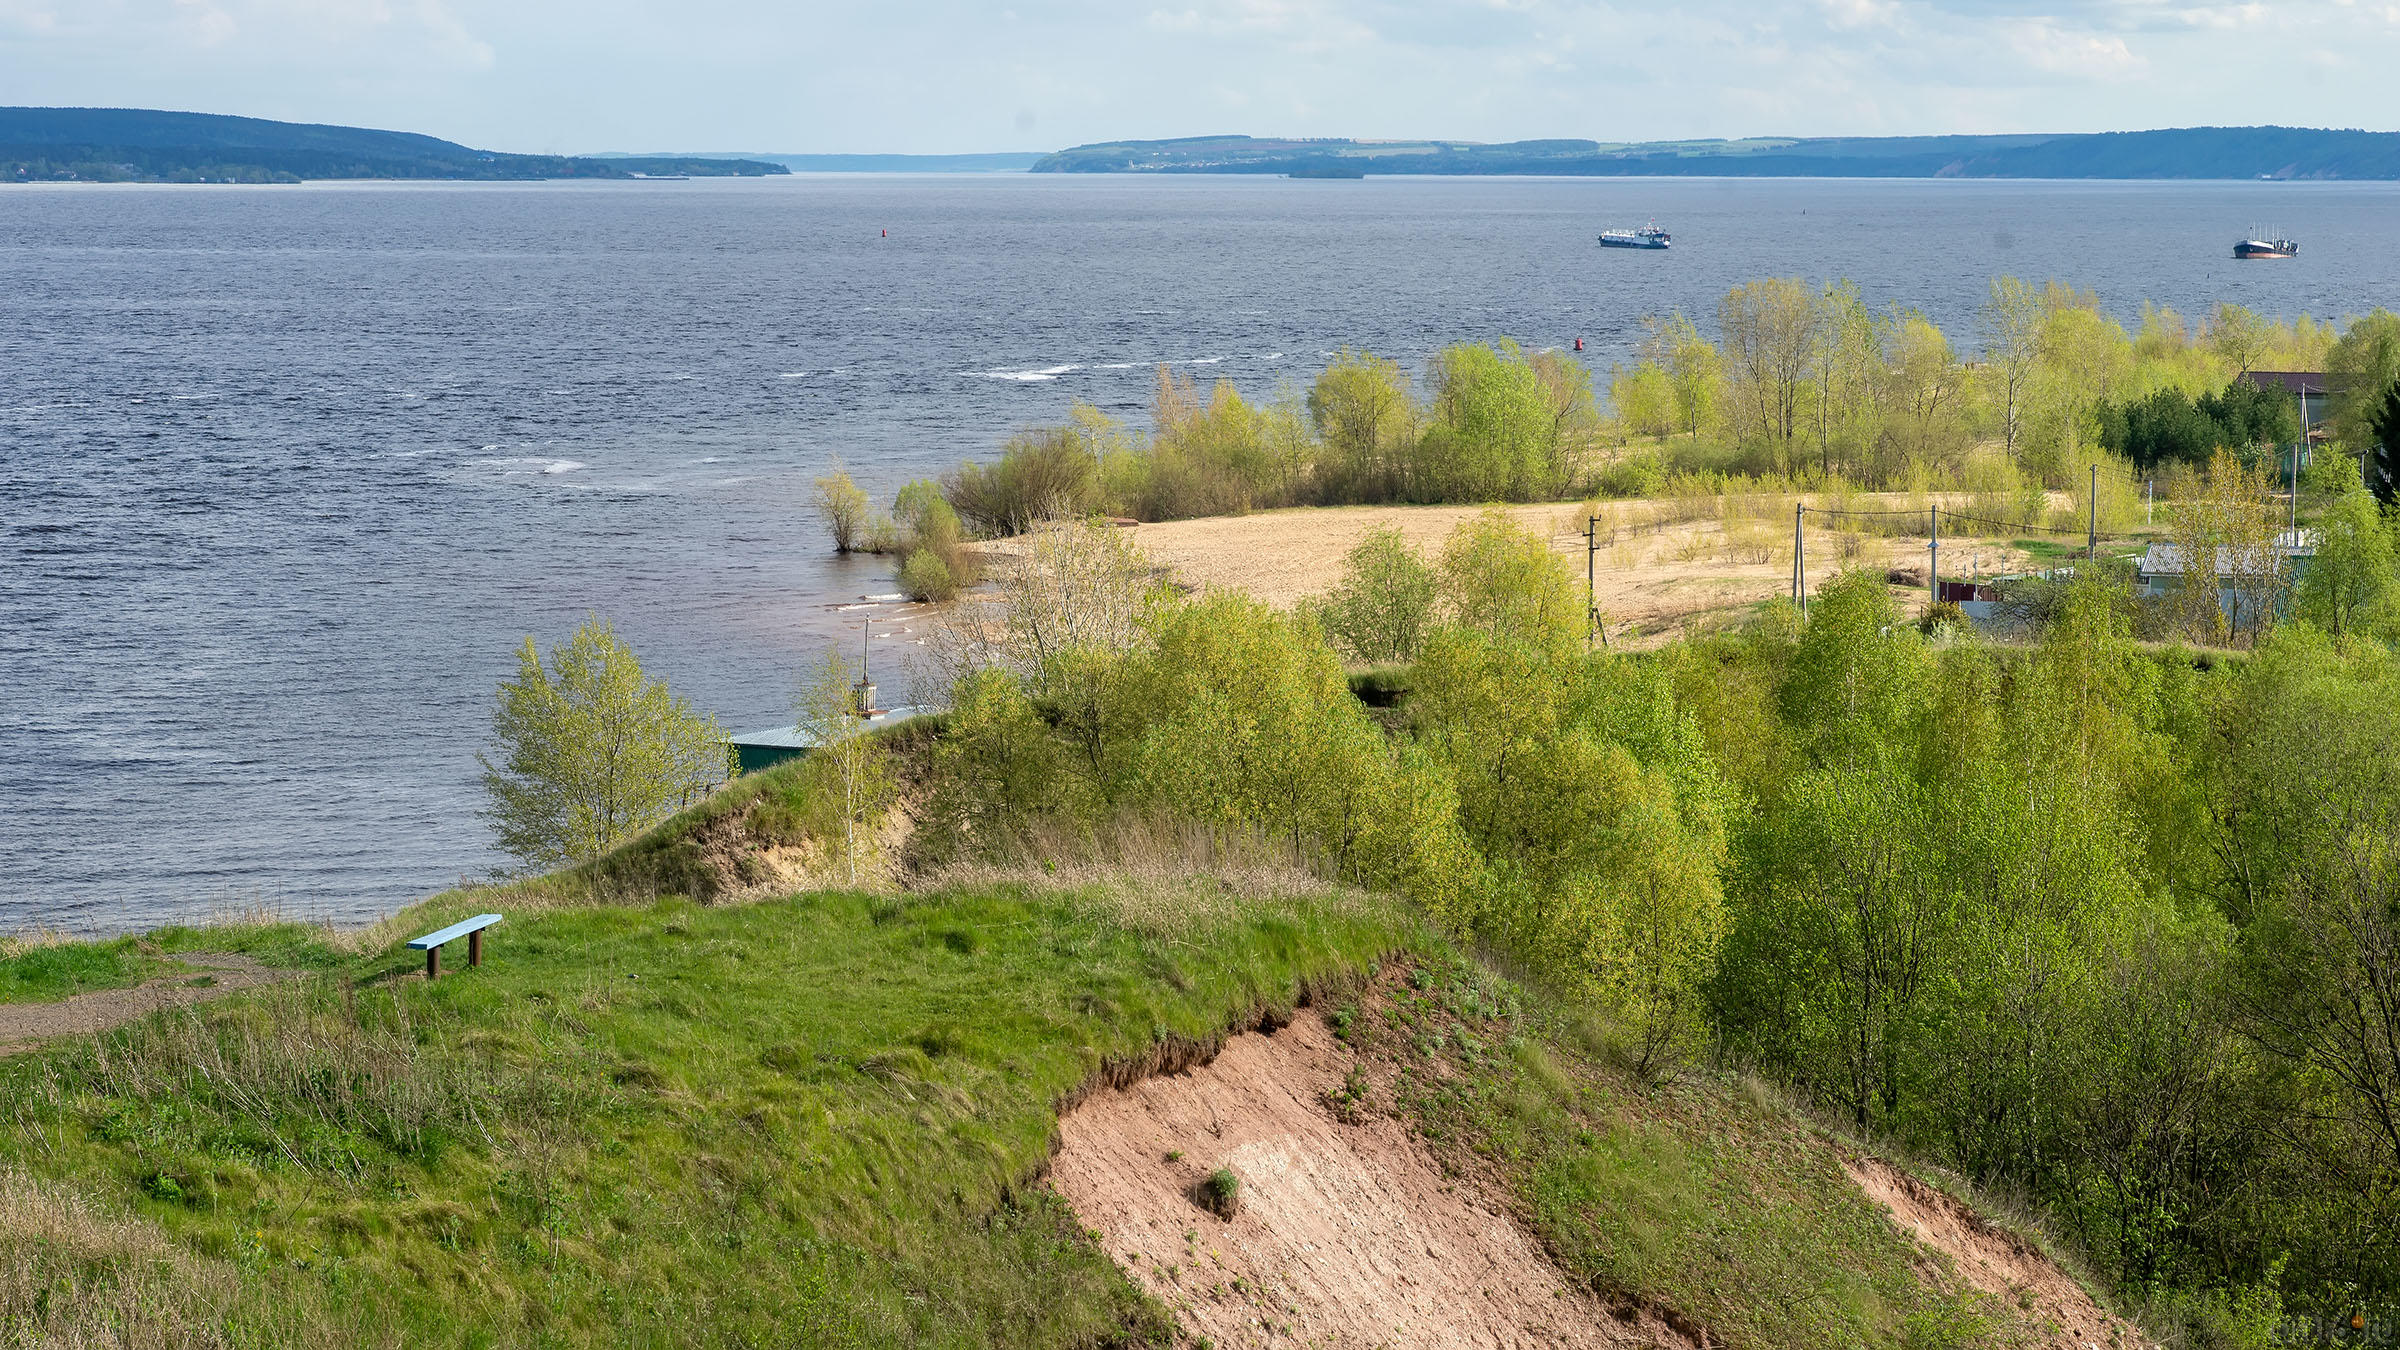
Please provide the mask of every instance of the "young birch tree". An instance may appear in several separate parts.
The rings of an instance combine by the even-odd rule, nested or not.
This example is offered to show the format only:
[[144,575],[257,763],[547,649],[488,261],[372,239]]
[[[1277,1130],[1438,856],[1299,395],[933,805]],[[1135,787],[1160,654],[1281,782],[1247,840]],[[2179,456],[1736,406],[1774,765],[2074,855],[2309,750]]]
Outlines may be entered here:
[[1985,359],[2000,388],[2005,450],[2013,457],[2019,452],[2025,395],[2039,364],[2045,303],[2042,293],[2014,276],[1994,279],[1981,313]]
[[867,736],[872,725],[858,712],[857,668],[838,651],[829,651],[824,663],[803,679],[796,705],[795,728],[815,743],[808,759],[825,795],[822,805],[836,815],[831,825],[838,831],[840,856],[850,885],[858,884],[860,860],[872,854],[872,842],[861,838],[861,828],[886,802],[892,781],[882,750]]
[[529,636],[520,647],[518,676],[501,684],[493,727],[499,762],[478,753],[489,802],[485,812],[501,848],[535,870],[587,861],[605,854],[704,794],[726,776],[729,754],[723,729],[713,717],[694,712],[660,680],[651,681],[608,623],[593,616],[544,659]]
[[1748,432],[1788,453],[1797,430],[1801,388],[1808,374],[1818,335],[1819,314],[1815,296],[1800,280],[1775,278],[1734,286],[1720,301],[1719,315],[1724,341],[1724,356],[1740,420]]

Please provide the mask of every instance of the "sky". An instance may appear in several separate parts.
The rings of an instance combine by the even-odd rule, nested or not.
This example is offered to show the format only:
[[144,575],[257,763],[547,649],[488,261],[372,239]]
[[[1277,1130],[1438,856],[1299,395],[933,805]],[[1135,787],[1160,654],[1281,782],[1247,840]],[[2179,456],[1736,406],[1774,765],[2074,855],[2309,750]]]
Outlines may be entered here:
[[2400,0],[2296,0],[2232,4],[2137,0],[1206,0],[853,0],[0,0],[0,104],[141,106],[420,131],[488,149],[523,152],[702,151],[938,153],[1053,149],[1089,141],[1229,133],[1300,136],[1638,140],[1733,136],[2077,131],[2258,123],[2400,129],[2388,72],[2400,65]]

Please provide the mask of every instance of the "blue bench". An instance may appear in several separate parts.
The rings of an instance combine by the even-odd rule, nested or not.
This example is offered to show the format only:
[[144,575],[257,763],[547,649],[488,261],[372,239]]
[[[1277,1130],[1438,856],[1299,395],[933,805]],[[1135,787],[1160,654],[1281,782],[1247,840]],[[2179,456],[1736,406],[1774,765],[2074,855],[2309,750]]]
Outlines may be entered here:
[[440,972],[440,950],[443,945],[462,936],[469,938],[469,966],[480,966],[482,930],[503,921],[501,914],[483,914],[411,940],[407,946],[426,952],[426,975],[429,980],[438,979]]

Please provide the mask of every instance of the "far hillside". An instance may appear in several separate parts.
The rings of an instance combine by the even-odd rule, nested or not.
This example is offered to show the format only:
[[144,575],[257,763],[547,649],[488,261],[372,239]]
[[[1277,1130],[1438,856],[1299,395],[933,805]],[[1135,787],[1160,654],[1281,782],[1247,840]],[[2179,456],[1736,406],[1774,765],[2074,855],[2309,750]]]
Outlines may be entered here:
[[654,176],[760,176],[788,172],[780,165],[754,161],[689,157],[596,158],[509,154],[480,150],[421,134],[185,112],[103,108],[0,107],[0,181],[211,182],[293,182],[315,179],[409,179],[520,180]]
[[1761,138],[1630,143],[1558,138],[1504,143],[1223,136],[1091,144],[1060,151],[1033,166],[1036,172],[1281,173],[1325,176],[1329,164],[1372,174],[1648,176],[2156,179],[2400,179],[2400,133],[2262,126],[2187,128],[2059,135],[1969,135],[1909,137]]

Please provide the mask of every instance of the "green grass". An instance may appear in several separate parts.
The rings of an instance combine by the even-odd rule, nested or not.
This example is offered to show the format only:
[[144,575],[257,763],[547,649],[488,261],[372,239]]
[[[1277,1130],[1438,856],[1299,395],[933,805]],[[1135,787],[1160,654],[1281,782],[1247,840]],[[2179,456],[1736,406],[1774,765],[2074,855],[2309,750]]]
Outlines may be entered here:
[[1344,1037],[1399,1061],[1399,1101],[1436,1147],[1473,1155],[1496,1166],[1563,1270],[1612,1300],[1662,1309],[1682,1324],[1706,1328],[1715,1342],[1743,1346],[1947,1347],[2010,1345],[2015,1331],[2005,1312],[1981,1298],[1947,1296],[1916,1277],[1918,1255],[1881,1210],[1849,1181],[1829,1140],[1770,1096],[1700,1074],[1665,1090],[1644,1090],[1612,1064],[1604,1030],[1573,1023],[1472,962],[1453,958],[1416,969],[1374,1019],[1354,1012]]
[[340,960],[316,930],[297,924],[247,924],[216,928],[174,927],[140,937],[126,937],[100,942],[30,943],[11,956],[0,957],[0,1004],[55,1001],[81,993],[133,986],[151,978],[198,969],[173,959],[176,954],[202,951],[242,953],[269,965],[299,968],[327,968]]
[[[1292,1006],[1307,986],[1353,980],[1387,952],[1429,950],[1430,939],[1392,907],[1345,899],[1245,903],[1200,883],[1180,898],[998,889],[906,898],[827,893],[717,910],[679,901],[514,916],[487,944],[485,967],[427,983],[391,978],[415,963],[397,944],[335,971],[0,1062],[0,1179],[18,1168],[60,1209],[62,1193],[140,1219],[207,1266],[177,1285],[236,1292],[176,1314],[224,1343],[465,1345],[712,1344],[1082,1345],[1165,1341],[1170,1326],[1033,1181],[1047,1163],[1060,1102],[1102,1073]],[[130,1264],[101,1262],[41,1276],[63,1290],[145,1278]],[[25,1258],[0,1231],[0,1279]],[[163,1307],[185,1294],[161,1287],[128,1300]]]

